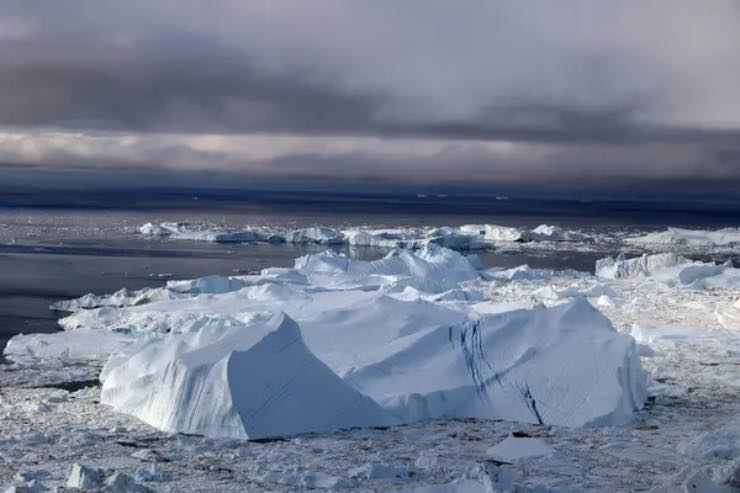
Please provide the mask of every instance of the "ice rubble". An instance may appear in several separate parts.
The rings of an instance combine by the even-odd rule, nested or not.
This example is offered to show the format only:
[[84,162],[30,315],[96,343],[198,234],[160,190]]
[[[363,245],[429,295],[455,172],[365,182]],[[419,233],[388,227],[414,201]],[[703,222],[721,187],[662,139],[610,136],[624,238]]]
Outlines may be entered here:
[[[418,251],[394,250],[378,261],[360,261],[330,251],[298,258],[293,269],[266,269],[259,275],[226,278],[214,276],[191,281],[174,281],[148,295],[144,304],[96,299],[100,307],[77,310],[59,323],[68,331],[54,336],[15,337],[9,346],[9,354],[51,354],[42,341],[52,341],[47,347],[75,347],[78,354],[90,349],[93,358],[108,350],[111,354],[103,374],[102,401],[164,430],[254,438],[352,426],[369,426],[448,417],[475,417],[569,426],[615,425],[627,422],[646,399],[646,380],[633,339],[616,332],[609,321],[581,296],[550,308],[482,301],[487,282],[470,258],[432,243]],[[95,349],[76,343],[92,333]],[[493,283],[511,282],[517,276],[505,274]]]

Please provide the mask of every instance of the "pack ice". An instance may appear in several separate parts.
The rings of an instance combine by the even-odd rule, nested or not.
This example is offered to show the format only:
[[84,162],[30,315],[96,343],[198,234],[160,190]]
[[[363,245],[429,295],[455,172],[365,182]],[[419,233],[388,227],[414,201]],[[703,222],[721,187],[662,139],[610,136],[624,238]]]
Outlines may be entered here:
[[[138,304],[98,299],[100,308],[79,309],[61,322],[70,335],[83,331],[109,336],[115,343],[96,342],[96,348],[112,348],[102,376],[102,401],[164,430],[220,436],[255,438],[358,426],[376,426],[438,418],[473,417],[567,426],[617,425],[629,421],[646,400],[646,379],[632,337],[618,333],[607,319],[582,297],[552,307],[497,304],[483,296],[490,284],[513,282],[504,277],[486,280],[473,259],[431,243],[417,251],[393,250],[380,260],[360,261],[332,252],[300,257],[292,269],[266,269],[259,275],[171,282]],[[29,338],[19,335],[9,347],[20,355]],[[37,356],[46,351],[35,336],[32,349]]]

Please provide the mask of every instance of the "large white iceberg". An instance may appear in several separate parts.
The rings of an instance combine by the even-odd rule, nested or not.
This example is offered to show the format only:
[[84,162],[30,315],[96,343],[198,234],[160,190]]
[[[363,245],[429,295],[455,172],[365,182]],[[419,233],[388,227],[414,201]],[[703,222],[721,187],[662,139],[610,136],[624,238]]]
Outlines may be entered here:
[[[500,303],[486,298],[488,288],[516,283],[506,278],[487,282],[470,258],[431,243],[418,251],[394,250],[381,260],[361,261],[331,251],[297,258],[294,269],[266,269],[259,275],[171,282],[139,305],[117,300],[117,304],[79,310],[60,321],[66,336],[95,334],[95,358],[107,349],[110,355],[103,377],[103,401],[165,430],[254,438],[341,427],[410,422],[424,419],[466,417],[510,420],[568,426],[614,425],[627,422],[644,403],[646,382],[632,338],[618,333],[604,316],[582,297],[551,308],[534,307],[526,300]],[[32,355],[39,352],[44,336],[18,336],[11,341],[12,352]],[[286,313],[266,320],[267,314]]]
[[[646,398],[645,379],[632,338],[615,332],[608,320],[589,304],[581,300],[551,308],[510,311],[469,320],[462,313],[430,302],[404,301],[374,293],[341,294],[324,292],[317,294],[311,305],[294,306],[290,309],[301,321],[301,332],[292,321],[273,321],[264,325],[237,322],[208,324],[184,334],[170,335],[126,359],[112,355],[104,374],[103,401],[164,430],[245,437],[283,435],[329,428],[455,417],[499,419],[568,426],[614,425],[628,422]],[[238,357],[243,361],[244,374],[276,375],[273,388],[289,380],[314,390],[305,394],[291,387],[292,406],[313,417],[302,401],[333,401],[336,392],[342,403],[355,402],[356,396],[349,398],[348,388],[371,399],[383,413],[359,399],[360,409],[340,407],[348,421],[303,421],[288,413],[284,422],[272,421],[268,433],[262,428],[239,427],[237,406],[263,402],[270,394],[258,379],[228,377],[229,360]],[[304,380],[308,355],[315,356],[331,370],[331,384],[317,394],[316,385]],[[194,388],[200,393],[230,396],[222,399],[195,400]],[[296,347],[273,355],[277,347]],[[260,342],[270,334],[270,344]],[[245,401],[236,394],[248,395]]]
[[264,322],[218,329],[206,328],[194,333],[174,335],[148,345],[130,357],[113,357],[103,370],[101,401],[165,431],[256,439],[302,433],[360,426],[384,426],[397,422],[373,401],[353,389],[311,353],[304,343],[296,323],[281,313]]

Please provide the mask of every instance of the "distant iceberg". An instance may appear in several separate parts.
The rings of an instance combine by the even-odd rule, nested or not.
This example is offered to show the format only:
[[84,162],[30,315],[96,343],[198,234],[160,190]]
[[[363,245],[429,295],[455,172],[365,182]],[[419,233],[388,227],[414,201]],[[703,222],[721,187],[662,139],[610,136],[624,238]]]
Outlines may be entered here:
[[713,262],[706,262],[692,261],[682,256],[671,253],[664,253],[652,255],[644,254],[642,256],[628,259],[623,253],[616,258],[608,257],[597,261],[595,270],[598,277],[610,279],[650,279],[673,285],[675,284],[694,287],[710,287],[713,281],[724,287],[730,287],[719,278],[726,273],[731,275],[725,279],[731,280],[734,274],[740,270],[732,268],[730,261],[719,265]]
[[718,230],[694,230],[670,227],[665,231],[652,233],[638,237],[627,238],[625,242],[632,245],[645,247],[668,246],[707,247],[740,247],[740,228],[726,228]]

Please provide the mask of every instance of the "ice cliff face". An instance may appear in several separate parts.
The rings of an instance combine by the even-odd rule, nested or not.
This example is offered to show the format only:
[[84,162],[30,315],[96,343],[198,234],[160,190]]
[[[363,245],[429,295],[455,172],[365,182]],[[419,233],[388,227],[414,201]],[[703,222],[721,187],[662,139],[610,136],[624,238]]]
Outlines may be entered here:
[[228,327],[211,326],[194,333],[173,335],[152,343],[130,356],[111,358],[103,371],[101,401],[165,431],[254,439],[360,426],[383,426],[398,423],[377,404],[348,385],[312,354],[303,341],[297,324],[284,314],[278,314],[268,320]]

